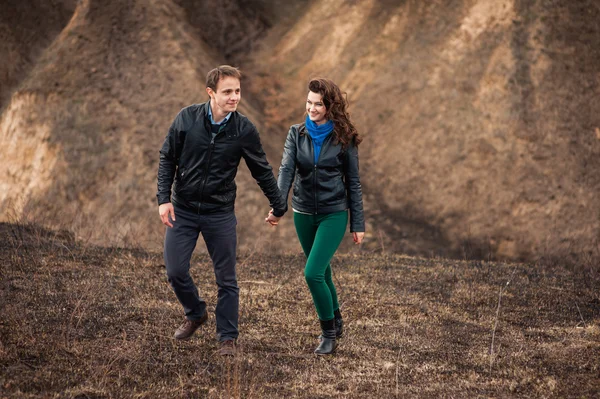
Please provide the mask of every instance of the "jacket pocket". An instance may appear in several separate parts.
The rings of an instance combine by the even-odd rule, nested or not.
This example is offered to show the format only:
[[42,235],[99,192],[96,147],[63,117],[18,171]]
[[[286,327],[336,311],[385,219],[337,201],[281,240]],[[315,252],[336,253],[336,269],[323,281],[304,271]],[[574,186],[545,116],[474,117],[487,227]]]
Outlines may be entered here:
[[188,177],[186,172],[187,172],[185,168],[179,168],[178,172],[179,176],[178,175],[180,188],[184,188],[186,184],[185,185],[187,176]]

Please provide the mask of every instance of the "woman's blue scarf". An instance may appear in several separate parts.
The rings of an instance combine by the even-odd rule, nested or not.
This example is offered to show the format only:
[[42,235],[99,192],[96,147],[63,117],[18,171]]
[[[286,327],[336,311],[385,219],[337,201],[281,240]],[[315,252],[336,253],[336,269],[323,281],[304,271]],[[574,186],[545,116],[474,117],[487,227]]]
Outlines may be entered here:
[[334,124],[332,120],[328,120],[325,124],[318,125],[314,122],[310,120],[309,116],[307,114],[305,125],[308,131],[313,143],[314,151],[314,161],[316,165],[324,141],[328,135],[332,132],[334,128]]

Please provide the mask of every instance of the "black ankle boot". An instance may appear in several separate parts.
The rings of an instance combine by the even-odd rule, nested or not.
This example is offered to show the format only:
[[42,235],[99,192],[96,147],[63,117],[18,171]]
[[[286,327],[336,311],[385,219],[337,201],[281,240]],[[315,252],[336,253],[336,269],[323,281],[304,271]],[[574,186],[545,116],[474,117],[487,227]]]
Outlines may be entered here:
[[[340,309],[338,309],[334,311],[334,322],[335,326],[336,338],[341,338],[343,335],[343,321],[342,316],[339,310]],[[320,334],[319,339],[323,338]]]
[[320,343],[314,352],[315,354],[320,355],[324,355],[331,354],[335,351],[336,347],[336,340],[335,319],[325,321],[321,320],[320,321],[322,332],[320,339]]
[[335,328],[336,332],[336,338],[339,338],[343,336],[343,321],[341,313],[338,309],[334,311]]

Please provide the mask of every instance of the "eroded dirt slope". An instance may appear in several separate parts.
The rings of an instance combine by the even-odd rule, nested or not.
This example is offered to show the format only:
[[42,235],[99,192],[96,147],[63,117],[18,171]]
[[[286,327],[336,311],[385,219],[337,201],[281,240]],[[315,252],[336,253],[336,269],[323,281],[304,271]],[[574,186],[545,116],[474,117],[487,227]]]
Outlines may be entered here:
[[[203,86],[206,72],[222,62],[186,20],[186,10],[173,2],[129,1],[90,1],[80,2],[69,24],[43,54],[18,91],[14,93],[0,121],[0,155],[4,161],[0,167],[0,200],[12,212],[4,217],[25,217],[49,225],[57,225],[74,230],[80,236],[95,242],[128,242],[142,245],[160,243],[163,231],[158,218],[155,198],[158,152],[170,123],[181,107],[208,99]],[[244,169],[238,181],[241,196],[257,202],[268,211],[268,204],[253,183],[246,191],[249,174]],[[256,112],[244,103],[240,111],[257,120]],[[241,220],[247,215],[256,216],[258,212],[242,212]]]
[[6,0],[2,2],[0,14],[0,54],[2,58],[0,65],[0,110],[4,106],[10,97],[10,93],[14,90],[35,64],[37,58],[62,30],[68,22],[75,8],[75,0],[30,1],[26,0]]
[[[288,126],[302,120],[306,82],[311,76],[322,75],[335,79],[348,93],[352,114],[365,139],[360,151],[368,226],[365,250],[462,257],[527,259],[597,254],[600,231],[600,124],[598,87],[600,83],[600,10],[595,1],[521,0],[405,0],[330,0],[295,3],[267,0],[210,2],[185,0],[164,1],[87,0],[75,3],[55,2],[52,6],[27,8],[11,3],[1,8],[13,10],[9,19],[3,11],[0,26],[13,26],[9,45],[0,49],[14,60],[3,82],[1,95],[11,94],[0,117],[0,205],[9,210],[2,219],[29,218],[48,225],[68,227],[84,238],[98,242],[121,242],[160,245],[163,230],[157,218],[154,196],[158,150],[170,121],[182,106],[205,100],[204,75],[213,66],[229,61],[245,70],[243,111],[258,124],[270,160],[277,166]],[[261,225],[268,204],[243,166],[240,175],[237,208],[242,248],[262,250],[299,250],[290,218],[284,220],[277,231]],[[47,25],[33,23],[47,14]]]
[[289,125],[301,121],[306,81],[314,75],[329,76],[348,92],[352,113],[365,138],[361,153],[371,243],[409,252],[462,256],[524,258],[598,251],[600,232],[600,129],[598,90],[600,81],[600,10],[596,2],[484,0],[474,1],[330,1],[313,2],[290,24],[275,27],[263,42],[263,52],[254,56],[256,75],[265,77],[254,86],[258,93],[268,87],[264,109],[273,136],[282,144]]

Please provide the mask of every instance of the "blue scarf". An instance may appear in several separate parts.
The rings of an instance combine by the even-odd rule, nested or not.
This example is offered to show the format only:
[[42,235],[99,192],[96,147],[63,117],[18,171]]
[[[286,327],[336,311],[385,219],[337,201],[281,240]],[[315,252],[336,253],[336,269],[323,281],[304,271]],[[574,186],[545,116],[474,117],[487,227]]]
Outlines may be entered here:
[[314,122],[310,120],[309,116],[307,114],[305,124],[306,128],[308,131],[313,143],[314,153],[314,161],[316,165],[324,141],[327,137],[334,129],[334,125],[333,121],[329,120],[325,124],[318,125]]

